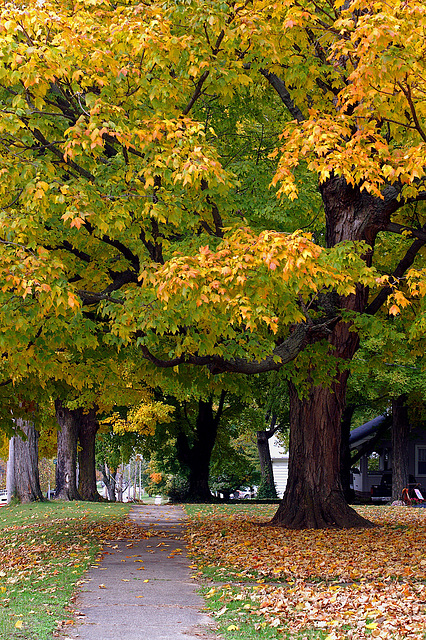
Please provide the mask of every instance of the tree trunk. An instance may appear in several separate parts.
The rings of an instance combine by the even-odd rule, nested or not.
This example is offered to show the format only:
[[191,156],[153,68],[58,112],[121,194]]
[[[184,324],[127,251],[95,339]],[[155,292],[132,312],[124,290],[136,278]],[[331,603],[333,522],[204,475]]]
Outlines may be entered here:
[[262,495],[257,494],[259,498],[267,497],[270,498],[277,498],[276,488],[274,481],[273,468],[269,445],[269,439],[273,436],[277,429],[274,428],[275,424],[275,418],[273,418],[271,422],[271,426],[269,430],[257,431],[257,446],[261,470],[262,482]]
[[119,465],[121,466],[117,472],[117,476],[118,482],[116,482],[117,496],[117,501],[119,502],[123,502],[123,483],[124,479],[123,474],[124,474],[123,465]]
[[404,488],[408,487],[409,477],[408,469],[409,465],[408,442],[410,429],[410,425],[408,415],[408,410],[406,405],[407,395],[403,394],[392,400],[392,453],[393,457],[392,462],[392,500],[401,500],[402,492]]
[[107,489],[108,496],[108,500],[112,502],[116,502],[116,478],[117,470],[110,470],[105,462],[101,465],[98,464],[98,470],[102,475],[102,479]]
[[7,489],[7,502],[10,503],[16,494],[15,473],[15,440],[13,436],[9,441],[9,452],[7,464],[6,491]]
[[[312,387],[307,398],[300,399],[293,385],[290,385],[290,431],[289,476],[285,495],[271,523],[289,528],[364,527],[372,525],[350,508],[343,493],[340,475],[341,424],[345,401],[348,372],[344,371],[339,373],[327,388],[320,386]],[[332,177],[320,186],[326,217],[326,243],[329,248],[343,241],[365,241],[372,247],[365,257],[366,263],[370,264],[376,234],[387,226],[391,212],[395,210],[395,200],[391,197],[385,197],[381,200],[348,185],[342,178]],[[332,347],[332,354],[341,360],[351,361],[358,347],[359,341],[357,333],[350,331],[350,323],[339,321],[331,332],[328,340]],[[336,300],[336,296],[325,294],[324,301],[318,300],[323,312],[330,308],[330,313],[335,314],[337,305],[346,310],[365,311],[369,291],[358,285],[354,293]]]
[[56,487],[56,497],[65,500],[80,500],[81,498],[77,489],[76,474],[77,448],[77,423],[75,417],[75,413],[64,406],[61,400],[57,399],[55,402],[56,418],[60,428],[58,432],[57,443]]
[[200,502],[211,501],[212,497],[209,486],[209,474],[211,457],[217,434],[219,424],[223,409],[225,394],[226,393],[222,392],[216,416],[213,411],[213,396],[206,401],[199,399],[198,406],[198,410],[195,428],[195,435],[193,444],[190,447],[187,436],[182,432],[178,437],[177,450],[178,448],[178,458],[181,463],[189,469],[189,487],[187,497],[190,501]]
[[38,465],[38,441],[39,435],[33,423],[19,418],[16,420],[16,424],[22,431],[25,435],[25,440],[18,436],[13,436],[14,460],[14,478],[12,484],[14,487],[14,494],[19,501],[23,503],[27,503],[35,501],[43,501],[43,495],[40,487]]
[[341,413],[346,389],[347,373],[343,373],[332,385],[332,390],[319,386],[312,387],[307,398],[300,399],[294,386],[290,382],[290,426],[289,479],[283,499],[271,524],[297,529],[310,528],[323,528],[334,526],[347,528],[366,526],[370,524],[348,505],[343,494],[340,478],[340,459]]
[[85,413],[82,409],[75,410],[77,414],[78,424],[78,435],[80,447],[78,452],[79,474],[79,492],[83,500],[92,501],[100,501],[100,496],[97,490],[96,479],[95,448],[95,440],[99,425],[96,415],[96,409],[94,408]]
[[266,483],[272,488],[274,487],[273,473],[273,469],[269,446],[269,439],[267,431],[257,431],[257,445],[259,457],[262,478],[264,478]]
[[211,456],[217,434],[218,422],[215,421],[212,406],[214,400],[210,399],[207,401],[199,400],[198,405],[198,413],[196,421],[196,428],[195,439],[186,462],[189,469],[189,482],[188,499],[201,502],[206,501],[210,501],[212,497],[209,486],[209,473]]

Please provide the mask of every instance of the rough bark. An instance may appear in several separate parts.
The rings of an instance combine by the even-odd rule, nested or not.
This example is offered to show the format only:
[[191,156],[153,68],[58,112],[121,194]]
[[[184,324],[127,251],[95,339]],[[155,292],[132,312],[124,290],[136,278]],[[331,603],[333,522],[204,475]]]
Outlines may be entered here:
[[307,398],[300,399],[294,385],[290,382],[290,436],[289,459],[289,479],[283,499],[271,523],[293,529],[339,527],[369,527],[369,523],[348,505],[343,493],[340,478],[340,458],[341,414],[345,395],[347,376],[345,371],[332,385],[332,389],[313,385]]
[[404,488],[408,487],[409,477],[409,462],[408,445],[410,426],[406,402],[407,398],[406,394],[403,394],[398,397],[393,399],[392,404],[392,450],[393,454],[392,465],[392,500],[401,500],[402,492]]
[[56,497],[65,500],[80,500],[81,498],[77,489],[77,476],[76,472],[77,452],[77,425],[74,412],[65,407],[62,401],[58,399],[55,401],[56,419],[60,428],[58,431],[57,442],[56,488]]
[[97,490],[96,479],[95,448],[95,444],[96,434],[99,428],[95,407],[86,412],[82,409],[75,410],[77,415],[78,427],[78,437],[80,446],[78,451],[79,477],[78,489],[82,499],[89,501],[100,501],[100,496]]
[[216,438],[218,428],[223,409],[225,395],[223,392],[215,415],[213,408],[213,396],[207,400],[199,400],[194,439],[192,445],[189,444],[188,437],[182,432],[178,435],[177,450],[178,458],[181,464],[187,467],[189,471],[189,487],[187,497],[188,500],[199,502],[210,501],[212,497],[209,486],[209,474],[211,457]]
[[14,495],[20,502],[26,503],[44,500],[40,486],[38,466],[38,441],[39,435],[33,423],[29,421],[21,419],[17,419],[16,423],[23,433],[25,437],[13,436],[14,460],[13,479]]
[[[289,477],[284,497],[271,524],[294,528],[321,528],[336,526],[344,528],[370,526],[371,524],[350,508],[344,495],[340,477],[341,459],[341,425],[345,402],[348,371],[341,371],[328,387],[318,386],[312,387],[307,398],[300,399],[294,387],[290,384],[290,432]],[[386,229],[391,213],[398,208],[395,189],[386,189],[382,200],[350,186],[341,178],[332,177],[320,186],[326,217],[326,241],[329,248],[341,242],[363,240],[372,247],[365,256],[366,263],[370,265],[376,236],[379,231]],[[332,348],[333,355],[342,360],[351,361],[358,347],[359,338],[347,322],[339,321],[331,330],[328,340]],[[354,294],[340,298],[339,304],[342,309],[363,312],[367,305],[368,291],[359,285]]]

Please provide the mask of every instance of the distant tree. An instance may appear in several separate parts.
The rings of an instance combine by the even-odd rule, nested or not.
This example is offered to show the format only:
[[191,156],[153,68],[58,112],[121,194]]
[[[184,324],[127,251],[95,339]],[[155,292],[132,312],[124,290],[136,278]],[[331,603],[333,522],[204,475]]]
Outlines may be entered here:
[[38,465],[38,446],[39,434],[33,421],[30,419],[16,418],[16,425],[19,435],[15,435],[10,439],[9,448],[9,459],[10,463],[9,478],[9,487],[8,491],[21,502],[25,503],[44,500],[40,485]]

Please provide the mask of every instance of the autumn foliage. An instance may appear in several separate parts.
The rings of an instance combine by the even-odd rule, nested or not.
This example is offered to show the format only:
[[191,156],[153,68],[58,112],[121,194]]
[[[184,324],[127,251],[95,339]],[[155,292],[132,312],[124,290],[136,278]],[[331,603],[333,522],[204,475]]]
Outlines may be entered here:
[[[232,602],[240,603],[240,615],[249,616],[248,624],[257,628],[271,627],[277,629],[277,637],[309,637],[309,630],[314,629],[324,632],[320,637],[329,640],[342,640],[373,637],[384,639],[419,639],[424,630],[426,618],[424,604],[426,595],[425,510],[401,507],[367,507],[359,510],[376,525],[372,529],[341,531],[336,529],[293,531],[259,526],[275,509],[256,505],[256,507],[203,507],[192,517],[189,532],[190,549],[204,571],[214,571],[215,583],[207,594],[208,599],[218,595],[225,608]],[[219,620],[225,613],[222,608],[217,614]]]

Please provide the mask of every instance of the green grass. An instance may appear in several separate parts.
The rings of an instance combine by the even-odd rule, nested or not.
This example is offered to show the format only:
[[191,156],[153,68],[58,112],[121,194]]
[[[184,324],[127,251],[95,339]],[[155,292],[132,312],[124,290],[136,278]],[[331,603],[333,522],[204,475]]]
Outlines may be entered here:
[[117,536],[117,522],[127,514],[129,509],[128,505],[118,504],[56,501],[47,503],[36,503],[0,508],[0,640],[51,640],[53,631],[63,629],[72,622],[73,612],[70,604],[78,582],[99,551],[102,539]]

